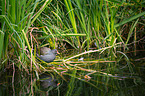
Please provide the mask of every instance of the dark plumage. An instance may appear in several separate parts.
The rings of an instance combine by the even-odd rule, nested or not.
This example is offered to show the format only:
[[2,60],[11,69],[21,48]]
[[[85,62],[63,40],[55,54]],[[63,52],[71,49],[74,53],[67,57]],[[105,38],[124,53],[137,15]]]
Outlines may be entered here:
[[38,54],[37,56],[38,58],[48,63],[53,61],[55,58],[57,54],[57,50],[55,49],[52,50],[46,47],[42,47],[44,48],[40,49],[40,53],[44,54],[39,56]]

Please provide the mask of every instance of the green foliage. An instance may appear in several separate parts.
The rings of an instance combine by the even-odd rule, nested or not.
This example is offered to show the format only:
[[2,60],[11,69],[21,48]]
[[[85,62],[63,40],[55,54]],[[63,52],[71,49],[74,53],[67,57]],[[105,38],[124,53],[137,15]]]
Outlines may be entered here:
[[[1,22],[0,33],[0,40],[1,44],[0,49],[0,78],[3,77],[0,81],[0,95],[7,95],[11,94],[16,95],[50,95],[52,94],[56,96],[73,96],[101,96],[105,95],[109,96],[118,95],[127,95],[136,94],[133,90],[138,87],[140,83],[142,84],[141,79],[136,75],[135,70],[126,52],[130,50],[130,45],[134,42],[134,54],[136,51],[136,42],[144,39],[145,38],[140,39],[140,35],[144,34],[142,31],[145,25],[144,22],[145,14],[144,9],[145,5],[143,0],[138,1],[138,0],[127,1],[121,0],[122,1],[114,0],[0,0],[0,11],[1,13],[0,18]],[[62,50],[61,55],[64,55],[64,51],[70,55],[63,57],[57,56],[57,62],[53,62],[48,64],[45,62],[39,62],[36,58],[36,46],[38,47],[49,46],[50,48],[54,48]],[[39,77],[40,73],[52,72],[56,77],[59,82],[57,88],[50,88],[46,93],[44,90],[40,90],[38,81],[40,80]],[[71,53],[68,52],[68,47],[77,51],[71,57]],[[77,60],[82,57],[84,57],[83,61],[79,61]],[[133,83],[128,86],[126,82],[130,82]],[[90,50],[92,48],[95,50]],[[11,93],[6,93],[8,91]],[[134,86],[137,86],[133,89]]]

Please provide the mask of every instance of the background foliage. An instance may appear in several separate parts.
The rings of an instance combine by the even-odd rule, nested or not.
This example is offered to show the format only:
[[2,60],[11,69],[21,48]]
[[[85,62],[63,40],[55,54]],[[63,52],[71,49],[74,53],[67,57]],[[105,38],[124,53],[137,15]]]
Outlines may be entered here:
[[[144,94],[144,78],[143,74],[144,70],[144,53],[145,55],[144,47],[145,31],[144,33],[145,19],[145,2],[142,0],[118,0],[120,1],[112,0],[0,0],[0,18],[1,22],[0,33],[0,40],[1,44],[0,49],[0,95],[11,95],[9,94],[18,95],[52,95],[61,96],[65,95],[67,96],[74,95],[79,96],[84,95],[88,96],[117,95],[121,94],[124,95],[139,94]],[[36,51],[36,46],[39,47],[47,46],[53,49],[55,48],[61,51],[61,55],[57,56],[56,61],[49,64],[42,62],[37,62],[36,56],[33,50]],[[56,88],[50,89],[46,92],[42,91],[37,85],[40,74],[45,72],[52,73],[60,84]],[[76,51],[68,51],[73,48]],[[84,61],[78,61],[82,57]]]

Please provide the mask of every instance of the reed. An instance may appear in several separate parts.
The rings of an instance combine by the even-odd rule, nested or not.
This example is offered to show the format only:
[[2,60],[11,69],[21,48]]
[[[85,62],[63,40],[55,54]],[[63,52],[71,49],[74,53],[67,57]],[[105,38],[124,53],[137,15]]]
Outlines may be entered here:
[[[0,78],[2,78],[0,81],[0,94],[6,96],[11,94],[16,95],[30,95],[34,96],[41,95],[66,96],[100,96],[105,95],[109,96],[116,95],[127,95],[136,94],[135,90],[138,86],[142,84],[141,89],[144,89],[142,81],[138,74],[135,70],[136,69],[135,65],[131,62],[130,56],[126,53],[131,50],[130,45],[134,44],[134,55],[138,54],[137,53],[137,42],[144,40],[144,36],[140,38],[140,34],[143,34],[145,24],[144,23],[145,14],[144,10],[144,1],[135,1],[137,0],[129,1],[101,0],[1,0],[0,7],[1,13],[0,18],[1,22],[0,33],[0,42],[2,42],[0,48]],[[67,57],[63,52],[62,54],[57,56],[55,62],[49,63],[43,62],[39,62],[36,58],[36,47],[48,46],[53,49],[54,48],[62,50],[67,53],[69,49],[67,47],[75,50],[75,53],[71,52]],[[39,74],[46,72],[49,73],[53,73],[59,83],[57,84],[57,88],[49,88],[46,92],[40,88],[39,83]],[[132,82],[129,85],[128,82]],[[61,57],[64,55],[66,57]]]

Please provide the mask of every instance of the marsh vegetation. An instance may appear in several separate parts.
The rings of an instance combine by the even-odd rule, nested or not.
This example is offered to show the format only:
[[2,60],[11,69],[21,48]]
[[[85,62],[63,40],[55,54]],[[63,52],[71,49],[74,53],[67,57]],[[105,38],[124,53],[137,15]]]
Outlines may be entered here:
[[[145,87],[145,80],[144,76],[145,68],[145,4],[144,0],[0,0],[0,26],[0,43],[1,41],[0,50],[0,96],[39,96],[105,96],[144,96]],[[60,54],[58,54],[53,62],[48,63],[42,60],[38,60],[37,55],[37,50],[41,47],[47,47],[58,50]]]

